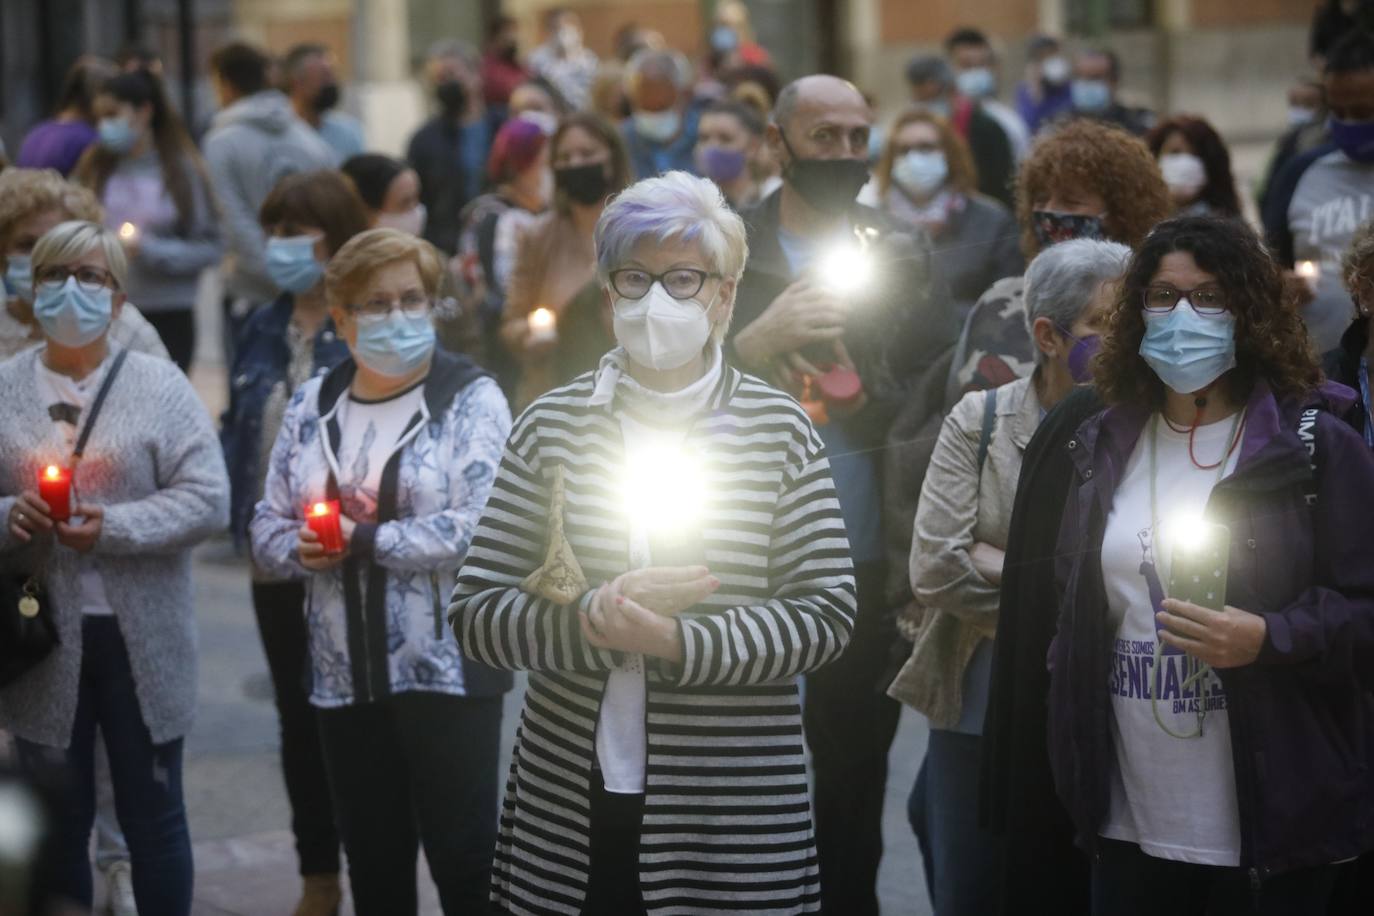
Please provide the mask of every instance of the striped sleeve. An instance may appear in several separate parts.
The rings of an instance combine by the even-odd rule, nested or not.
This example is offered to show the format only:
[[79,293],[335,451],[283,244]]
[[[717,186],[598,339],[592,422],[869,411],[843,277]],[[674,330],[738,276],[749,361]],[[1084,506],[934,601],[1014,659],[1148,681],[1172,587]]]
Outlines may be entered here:
[[856,589],[848,542],[836,492],[823,446],[812,429],[798,467],[784,477],[770,536],[768,560],[771,598],[761,605],[733,607],[722,613],[679,617],[684,655],[677,683],[682,687],[756,685],[790,678],[816,669],[837,658],[849,640],[856,612]]
[[448,616],[465,655],[486,665],[508,670],[602,672],[616,668],[618,653],[596,648],[584,640],[578,615],[588,609],[596,590],[585,592],[575,605],[561,605],[523,590],[519,584],[542,563],[550,490],[541,477],[518,453],[517,443],[521,438],[518,431],[504,453],[487,505],[456,584]]

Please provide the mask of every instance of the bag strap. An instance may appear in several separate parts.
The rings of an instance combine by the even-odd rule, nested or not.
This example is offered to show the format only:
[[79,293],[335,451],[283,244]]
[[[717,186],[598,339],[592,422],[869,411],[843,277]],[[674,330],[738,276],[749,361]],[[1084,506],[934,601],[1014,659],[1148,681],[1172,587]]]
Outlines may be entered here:
[[977,457],[980,477],[986,460],[995,423],[997,400],[997,389],[993,388],[986,391],[981,431]]
[[128,355],[128,348],[118,352],[97,393],[86,413],[86,419],[75,445],[73,452],[73,465],[81,458],[95,423],[116,377],[119,373]]
[[1308,454],[1311,475],[1303,480],[1303,493],[1306,504],[1311,508],[1315,508],[1317,504],[1318,483],[1317,446],[1315,431],[1320,408],[1312,407],[1304,411],[1300,416],[1297,429],[1297,433]]

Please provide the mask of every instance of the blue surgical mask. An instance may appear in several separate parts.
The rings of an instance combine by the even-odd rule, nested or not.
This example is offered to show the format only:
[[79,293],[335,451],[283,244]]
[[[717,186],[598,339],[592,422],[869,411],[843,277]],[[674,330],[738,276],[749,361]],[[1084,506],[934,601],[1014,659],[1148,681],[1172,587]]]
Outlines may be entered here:
[[380,375],[395,378],[407,376],[419,368],[433,353],[437,339],[430,316],[409,317],[394,310],[378,322],[357,322],[357,336],[353,354],[362,365]]
[[681,116],[677,109],[669,109],[657,112],[634,112],[633,119],[635,129],[643,137],[652,142],[662,143],[670,140],[678,134],[681,127]]
[[960,71],[956,77],[956,84],[959,92],[970,98],[977,99],[987,98],[994,94],[996,87],[996,79],[991,69],[984,67],[979,67]]
[[1374,120],[1346,121],[1331,117],[1328,124],[1332,141],[1349,159],[1361,163],[1374,163]]
[[1073,107],[1080,112],[1096,113],[1104,111],[1111,105],[1111,87],[1105,80],[1091,79],[1077,79],[1072,81],[1070,89]]
[[927,195],[939,188],[945,181],[948,175],[948,167],[945,155],[939,151],[918,151],[912,150],[899,158],[893,163],[892,177],[902,188],[913,194],[920,196]]
[[35,298],[32,283],[32,273],[30,256],[26,254],[10,254],[8,258],[4,277],[5,287],[9,295],[31,304]]
[[266,249],[266,271],[274,283],[283,290],[295,294],[304,292],[314,287],[323,276],[324,266],[315,258],[314,247],[316,240],[314,236],[295,236],[291,237],[273,237],[268,239]]
[[1234,331],[1236,322],[1234,315],[1203,316],[1198,314],[1187,299],[1180,299],[1173,310],[1165,314],[1145,315],[1146,328],[1138,352],[1164,384],[1179,394],[1191,394],[1205,389],[1236,365]]
[[132,126],[126,118],[107,117],[101,119],[98,124],[98,141],[101,147],[110,152],[121,155],[128,152],[135,144],[137,136]]
[[60,345],[71,348],[83,347],[97,340],[109,327],[112,317],[112,291],[104,286],[96,292],[90,292],[80,286],[74,277],[69,277],[62,285],[44,284],[39,286],[33,307],[34,317],[45,335]]
[[710,43],[712,50],[724,54],[735,50],[739,45],[739,38],[737,32],[729,26],[719,25],[712,30],[710,37]]

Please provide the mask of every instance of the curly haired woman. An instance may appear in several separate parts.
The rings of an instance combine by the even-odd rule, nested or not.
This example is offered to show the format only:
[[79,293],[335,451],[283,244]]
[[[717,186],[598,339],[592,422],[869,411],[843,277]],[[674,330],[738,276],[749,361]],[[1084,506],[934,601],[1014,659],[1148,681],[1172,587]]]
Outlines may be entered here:
[[1374,462],[1360,437],[1339,416],[1353,401],[1349,388],[1324,383],[1299,316],[1285,299],[1280,270],[1248,227],[1238,221],[1180,217],[1162,224],[1146,237],[1123,278],[1093,379],[1109,408],[1084,423],[1067,446],[1077,473],[1064,510],[1059,547],[1062,600],[1058,631],[1051,653],[1049,752],[1056,786],[1092,864],[1092,913],[1208,912],[1212,914],[1324,912],[1338,863],[1374,847],[1374,794],[1368,790],[1374,627]]

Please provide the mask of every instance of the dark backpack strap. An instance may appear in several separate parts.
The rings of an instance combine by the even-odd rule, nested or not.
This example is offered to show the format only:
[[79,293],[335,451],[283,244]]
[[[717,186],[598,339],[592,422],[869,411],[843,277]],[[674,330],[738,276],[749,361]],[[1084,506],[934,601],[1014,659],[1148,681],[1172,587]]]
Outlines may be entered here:
[[86,419],[75,445],[73,452],[73,459],[80,459],[83,453],[95,423],[116,377],[119,373],[128,355],[128,349],[121,349],[116,355],[114,361],[106,375],[91,405],[86,412]]
[[995,424],[997,400],[997,389],[993,388],[986,391],[982,424],[978,450],[978,468],[980,476],[987,457]]

